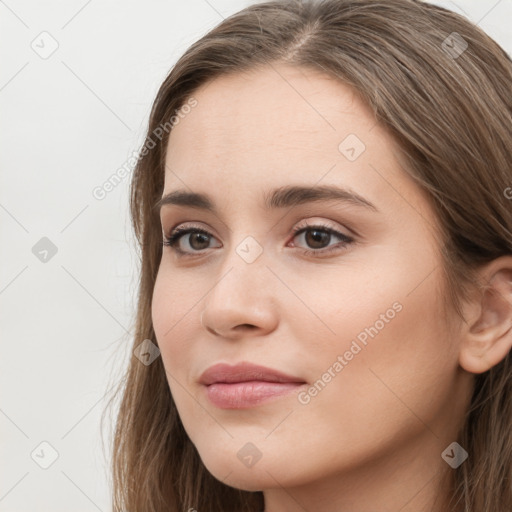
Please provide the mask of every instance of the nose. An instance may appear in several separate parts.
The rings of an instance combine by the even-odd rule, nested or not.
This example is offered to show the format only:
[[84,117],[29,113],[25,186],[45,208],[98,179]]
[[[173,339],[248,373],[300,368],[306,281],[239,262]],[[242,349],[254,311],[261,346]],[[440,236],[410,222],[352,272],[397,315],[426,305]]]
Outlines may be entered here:
[[273,275],[262,261],[247,263],[234,254],[222,267],[223,271],[211,290],[204,299],[204,306],[200,316],[201,324],[207,331],[216,336],[228,339],[238,339],[244,337],[253,337],[266,335],[275,330],[278,324],[278,309],[276,301],[276,290],[270,285]]

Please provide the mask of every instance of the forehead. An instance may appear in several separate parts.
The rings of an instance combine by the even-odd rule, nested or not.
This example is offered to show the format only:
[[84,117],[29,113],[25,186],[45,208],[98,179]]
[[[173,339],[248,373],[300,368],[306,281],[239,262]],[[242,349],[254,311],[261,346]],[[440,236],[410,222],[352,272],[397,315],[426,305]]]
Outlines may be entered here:
[[[274,150],[271,158],[279,158],[280,154],[286,159],[300,151],[302,158],[309,156],[313,158],[339,156],[338,145],[349,132],[359,132],[361,137],[375,125],[374,116],[353,90],[335,79],[317,71],[285,65],[274,65],[220,77],[202,86],[194,95],[199,104],[171,132],[168,150],[169,159],[179,158],[184,151],[197,155],[214,157],[221,162],[226,158],[232,159],[235,154],[239,156],[257,154],[261,155],[262,150]],[[188,154],[187,159],[195,156]]]
[[[374,204],[387,198],[395,202],[417,193],[415,186],[403,173],[395,156],[397,148],[393,139],[376,121],[374,114],[353,89],[340,81],[319,71],[280,64],[273,65],[223,76],[204,84],[193,95],[198,104],[173,129],[169,138],[166,159],[165,191],[186,187],[214,194],[228,186],[261,194],[261,190],[293,183],[313,184],[317,183],[343,185],[363,192]],[[349,158],[351,146],[355,148],[356,158]]]

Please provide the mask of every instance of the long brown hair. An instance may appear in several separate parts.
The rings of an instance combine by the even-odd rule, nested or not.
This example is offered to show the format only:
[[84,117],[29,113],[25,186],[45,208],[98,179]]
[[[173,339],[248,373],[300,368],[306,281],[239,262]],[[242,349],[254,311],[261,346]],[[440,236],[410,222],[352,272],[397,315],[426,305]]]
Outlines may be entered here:
[[[226,19],[190,47],[178,61],[159,89],[150,116],[145,145],[132,176],[130,206],[133,227],[140,252],[140,277],[132,347],[148,339],[157,344],[151,318],[151,299],[162,252],[160,220],[153,207],[163,194],[165,150],[170,132],[169,122],[200,86],[221,75],[280,62],[322,71],[353,87],[374,111],[377,121],[388,129],[398,144],[405,171],[428,193],[442,229],[443,268],[448,290],[446,300],[461,317],[461,302],[475,286],[478,267],[512,251],[512,203],[504,191],[512,185],[512,62],[506,52],[483,31],[463,17],[443,8],[415,0],[327,0],[323,1],[279,0],[252,5]],[[134,512],[205,511],[258,511],[263,509],[263,493],[237,490],[221,483],[207,471],[183,427],[172,398],[161,358],[146,366],[133,356],[125,375],[113,397],[121,397],[112,447],[113,510]],[[512,511],[512,389],[511,354],[487,372],[475,376],[473,396],[458,441],[469,454],[468,460],[456,469],[452,503],[462,512]]]

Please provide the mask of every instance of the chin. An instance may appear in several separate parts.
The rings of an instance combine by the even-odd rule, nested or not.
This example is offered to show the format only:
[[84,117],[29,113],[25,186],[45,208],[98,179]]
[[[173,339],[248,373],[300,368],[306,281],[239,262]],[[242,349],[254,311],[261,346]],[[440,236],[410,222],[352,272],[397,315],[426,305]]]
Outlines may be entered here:
[[205,464],[206,469],[210,472],[215,479],[230,487],[245,491],[256,492],[269,487],[275,486],[276,483],[266,471],[261,466],[258,470],[254,467],[250,468],[241,467],[241,464],[237,461],[231,464],[226,463],[224,461],[218,464],[209,465]]

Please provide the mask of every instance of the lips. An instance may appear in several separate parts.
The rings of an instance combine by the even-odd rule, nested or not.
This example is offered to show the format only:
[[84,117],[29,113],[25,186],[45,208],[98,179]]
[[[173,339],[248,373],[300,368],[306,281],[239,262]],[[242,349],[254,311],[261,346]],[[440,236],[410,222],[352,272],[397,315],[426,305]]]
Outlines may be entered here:
[[293,383],[302,384],[306,382],[299,377],[291,376],[277,370],[250,363],[244,362],[233,366],[223,363],[214,365],[206,370],[201,376],[199,380],[200,383],[207,386],[217,383],[224,383],[228,384],[254,381],[276,383]]
[[288,375],[280,371],[246,362],[232,366],[222,363],[209,368],[201,375],[200,380],[206,395],[212,404],[221,409],[246,409],[259,406],[270,401],[276,400],[299,390],[305,385],[305,381],[299,377]]

